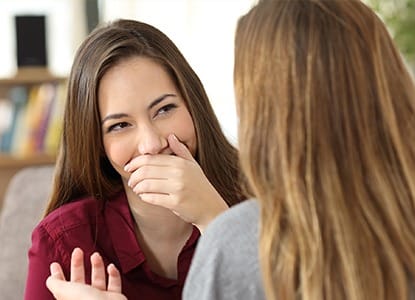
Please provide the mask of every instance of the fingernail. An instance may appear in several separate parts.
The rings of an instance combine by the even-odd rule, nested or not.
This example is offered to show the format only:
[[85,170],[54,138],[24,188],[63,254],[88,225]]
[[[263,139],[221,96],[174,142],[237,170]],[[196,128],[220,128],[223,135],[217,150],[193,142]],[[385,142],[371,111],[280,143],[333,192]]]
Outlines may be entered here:
[[56,265],[56,262],[53,262],[51,263],[49,269],[50,267],[50,274],[53,275],[58,274],[59,272]]
[[90,257],[91,262],[95,261],[101,258],[101,256],[98,252],[94,252]]
[[126,166],[125,164],[124,170],[127,172],[131,171],[130,170],[130,166],[128,163]]

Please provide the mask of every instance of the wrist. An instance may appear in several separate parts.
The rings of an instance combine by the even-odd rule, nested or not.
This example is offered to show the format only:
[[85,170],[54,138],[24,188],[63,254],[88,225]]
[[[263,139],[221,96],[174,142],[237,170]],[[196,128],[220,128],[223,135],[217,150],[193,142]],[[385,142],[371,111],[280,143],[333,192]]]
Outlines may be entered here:
[[202,236],[207,226],[217,217],[224,212],[229,209],[229,208],[226,202],[222,200],[221,204],[216,207],[216,209],[212,210],[210,214],[206,215],[203,221],[195,225],[199,230]]

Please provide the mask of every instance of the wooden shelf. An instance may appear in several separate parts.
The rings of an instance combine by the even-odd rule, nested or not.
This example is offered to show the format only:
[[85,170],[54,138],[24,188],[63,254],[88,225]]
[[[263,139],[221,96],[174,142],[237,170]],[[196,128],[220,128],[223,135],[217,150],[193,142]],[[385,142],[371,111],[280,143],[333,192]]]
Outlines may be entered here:
[[59,77],[54,75],[50,73],[48,69],[40,67],[26,67],[24,68],[19,68],[15,76],[6,78],[0,78],[0,85],[4,86],[17,85],[21,85],[34,84],[46,82],[59,82],[67,80],[65,77]]
[[3,168],[21,168],[31,166],[47,164],[54,164],[56,160],[56,156],[52,155],[42,154],[37,154],[26,157],[19,157],[11,155],[3,154],[0,153],[0,169]]
[[[55,83],[63,86],[67,80],[67,78],[54,75],[46,67],[27,67],[23,68],[19,68],[14,76],[6,78],[0,78],[0,101],[10,101],[9,97],[9,93],[12,88],[16,86],[22,86],[28,89],[43,83]],[[0,153],[0,209],[1,209],[3,198],[9,182],[16,173],[20,170],[27,167],[32,167],[42,165],[54,165],[56,160],[56,155],[39,154],[35,154],[28,156],[19,156],[15,154],[9,154],[5,152]]]

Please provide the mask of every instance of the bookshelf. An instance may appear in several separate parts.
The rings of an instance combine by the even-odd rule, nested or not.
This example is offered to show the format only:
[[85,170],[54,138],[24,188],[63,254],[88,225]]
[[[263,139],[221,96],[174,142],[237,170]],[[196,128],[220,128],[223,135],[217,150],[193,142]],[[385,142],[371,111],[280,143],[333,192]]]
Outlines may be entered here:
[[[6,149],[0,148],[0,211],[2,207],[4,195],[11,178],[21,169],[26,167],[39,165],[54,164],[56,157],[56,148],[57,140],[53,147],[47,150],[41,149],[39,147],[34,150],[30,148],[24,152],[14,152],[15,148]],[[65,89],[66,78],[52,75],[46,68],[34,67],[20,68],[15,77],[0,79],[0,101],[11,102],[10,91],[16,87],[21,87],[29,91],[44,84],[48,84],[52,86],[58,87],[63,91],[59,92],[56,90],[53,98],[48,105],[54,105],[55,102],[59,101],[63,107],[62,97],[64,98],[63,90]],[[48,110],[48,123],[53,117],[53,113],[62,112],[63,110],[61,107]],[[59,126],[53,125],[54,129],[59,131]],[[56,140],[60,133],[55,133]],[[63,120],[56,117],[60,123]],[[43,128],[44,133],[49,129]],[[30,115],[28,108],[26,114]],[[5,146],[0,144],[0,147]]]

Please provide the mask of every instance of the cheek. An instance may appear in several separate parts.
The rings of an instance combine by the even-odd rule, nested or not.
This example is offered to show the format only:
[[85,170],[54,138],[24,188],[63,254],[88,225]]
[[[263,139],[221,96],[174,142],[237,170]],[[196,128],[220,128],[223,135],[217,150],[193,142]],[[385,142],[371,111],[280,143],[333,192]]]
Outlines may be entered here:
[[124,172],[123,169],[125,165],[131,158],[131,154],[128,150],[131,145],[126,144],[119,141],[107,140],[104,139],[104,146],[105,152],[108,158],[112,165],[117,171],[122,176]]

